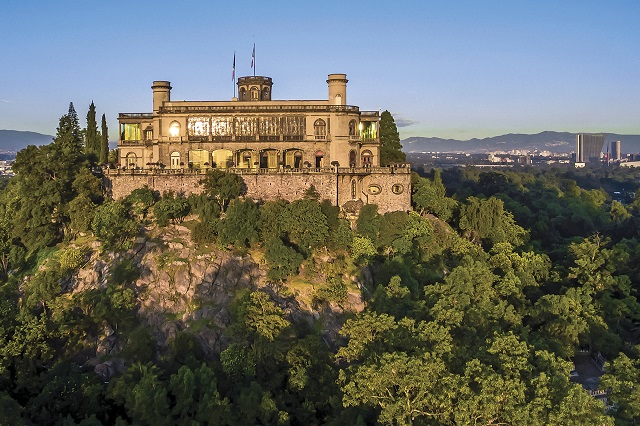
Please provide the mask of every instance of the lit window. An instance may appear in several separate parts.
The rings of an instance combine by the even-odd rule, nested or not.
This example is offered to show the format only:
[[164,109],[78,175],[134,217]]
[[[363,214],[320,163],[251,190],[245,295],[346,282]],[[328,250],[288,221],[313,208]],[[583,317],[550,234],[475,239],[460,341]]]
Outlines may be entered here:
[[180,134],[180,124],[176,121],[175,121],[171,123],[169,131],[171,137],[178,137]]
[[132,124],[126,123],[122,124],[121,135],[122,140],[132,141],[136,141],[141,139],[141,133],[140,124]]

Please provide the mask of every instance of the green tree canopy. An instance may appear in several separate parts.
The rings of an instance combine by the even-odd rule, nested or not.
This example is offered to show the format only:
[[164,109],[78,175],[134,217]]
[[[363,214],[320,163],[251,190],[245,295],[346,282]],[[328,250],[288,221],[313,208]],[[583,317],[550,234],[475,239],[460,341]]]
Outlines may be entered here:
[[402,152],[402,146],[400,143],[400,137],[393,117],[389,111],[386,110],[381,113],[380,120],[380,163],[383,167],[388,165],[393,162],[402,162],[406,161],[406,154]]

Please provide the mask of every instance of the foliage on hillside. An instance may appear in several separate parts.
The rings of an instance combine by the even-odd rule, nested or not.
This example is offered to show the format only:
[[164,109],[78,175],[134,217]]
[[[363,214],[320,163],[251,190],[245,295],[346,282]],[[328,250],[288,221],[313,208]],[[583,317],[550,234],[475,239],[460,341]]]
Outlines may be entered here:
[[[530,424],[631,425],[640,422],[639,370],[640,203],[613,201],[602,188],[615,182],[636,189],[635,176],[609,171],[598,179],[588,171],[481,171],[473,169],[437,171],[414,177],[414,212],[379,214],[375,205],[364,206],[352,224],[311,188],[301,201],[258,202],[242,196],[242,188],[230,177],[216,173],[206,177],[204,195],[157,194],[147,189],[136,190],[123,200],[105,200],[90,160],[82,154],[80,132],[71,110],[61,120],[56,140],[49,146],[27,148],[18,155],[17,174],[0,193],[0,424],[425,424]],[[610,392],[611,411],[571,380],[572,358],[580,347],[599,352],[610,361],[601,382]]]

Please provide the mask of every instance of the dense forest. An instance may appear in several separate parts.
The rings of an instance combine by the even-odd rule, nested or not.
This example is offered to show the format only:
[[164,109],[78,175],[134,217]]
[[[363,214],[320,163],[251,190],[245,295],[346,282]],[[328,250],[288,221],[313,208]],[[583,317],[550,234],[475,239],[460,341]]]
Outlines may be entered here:
[[[203,195],[190,196],[139,189],[120,201],[106,198],[99,168],[109,159],[97,124],[93,103],[83,130],[73,107],[62,117],[52,144],[20,150],[14,165],[15,177],[3,182],[0,194],[0,424],[273,425],[410,425],[632,425],[640,422],[640,234],[640,197],[613,199],[611,194],[638,191],[638,173],[628,169],[481,169],[421,170],[413,176],[413,211],[378,214],[376,205],[365,205],[349,216],[319,197],[312,186],[298,202],[252,200],[244,196],[240,177],[213,170],[202,176]],[[607,392],[606,400],[595,398],[570,376],[578,352],[600,353],[607,363],[597,386]]]

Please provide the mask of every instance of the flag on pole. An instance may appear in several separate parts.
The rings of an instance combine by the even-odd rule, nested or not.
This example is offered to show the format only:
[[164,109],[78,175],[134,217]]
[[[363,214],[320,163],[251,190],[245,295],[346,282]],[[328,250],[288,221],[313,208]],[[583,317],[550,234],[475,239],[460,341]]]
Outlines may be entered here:
[[251,63],[251,68],[254,68],[255,62],[255,42],[253,46],[253,47]]
[[235,55],[235,51],[234,54],[233,60],[232,73],[232,81],[235,81],[235,64],[236,60]]

